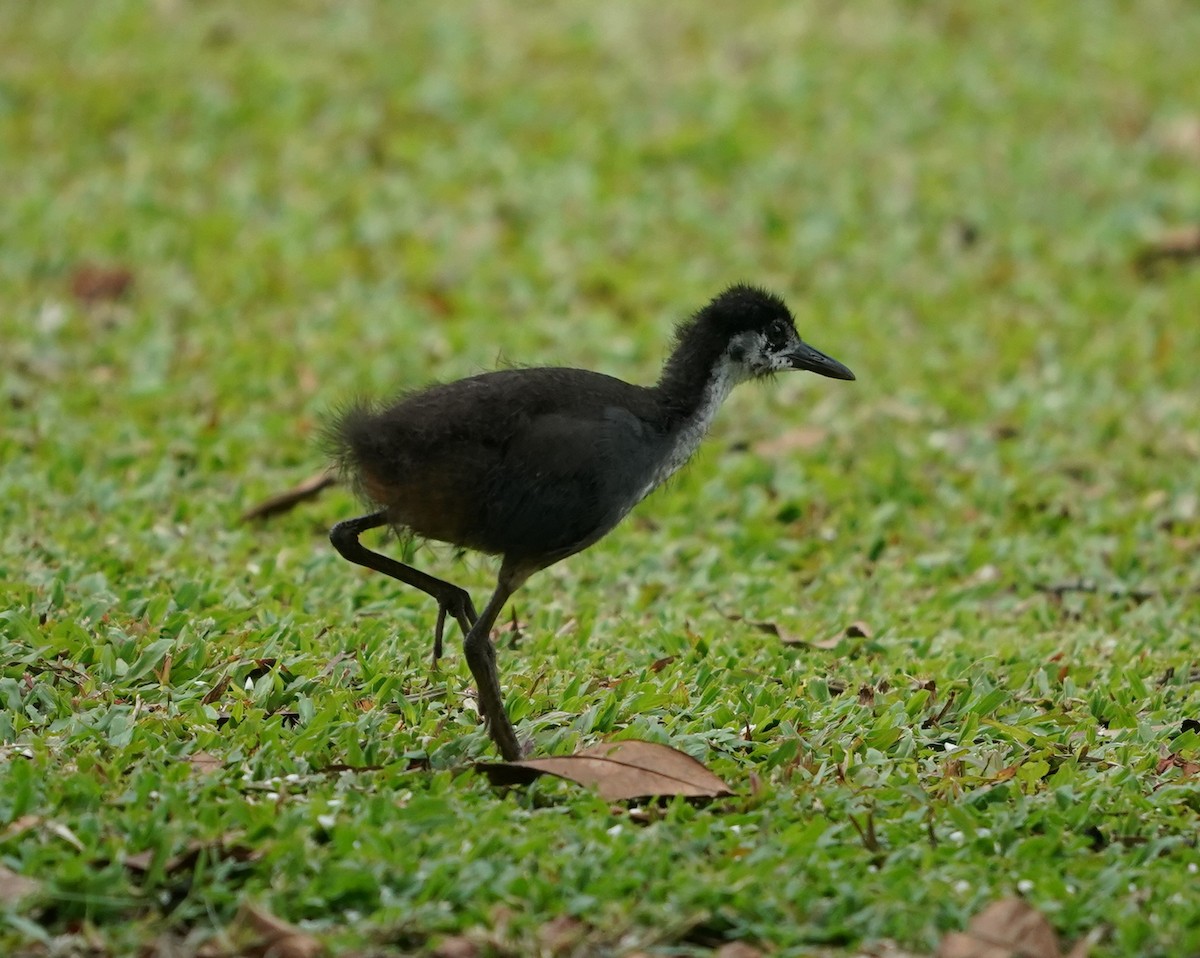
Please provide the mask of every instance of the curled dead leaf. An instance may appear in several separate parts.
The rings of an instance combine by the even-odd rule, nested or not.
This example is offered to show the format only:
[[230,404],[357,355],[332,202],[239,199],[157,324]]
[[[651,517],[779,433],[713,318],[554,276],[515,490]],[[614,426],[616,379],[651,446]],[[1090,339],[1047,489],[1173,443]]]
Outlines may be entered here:
[[[240,835],[231,833],[215,840],[208,841],[192,840],[182,850],[165,861],[163,865],[163,872],[168,875],[192,870],[201,855],[206,854],[211,861],[226,861],[247,862],[256,861],[264,855],[264,849],[256,849],[238,841]],[[146,850],[125,856],[123,863],[124,867],[135,874],[144,874],[150,870],[156,854],[154,850]]]
[[718,948],[714,954],[714,958],[762,958],[765,953],[756,947],[744,942],[729,942]]
[[72,273],[70,281],[71,294],[77,300],[86,304],[118,299],[125,295],[133,285],[133,274],[130,269],[123,267],[106,267],[93,264],[80,264]]
[[590,929],[589,925],[579,919],[564,915],[550,920],[537,929],[537,937],[543,952],[549,955],[566,955],[575,954],[577,946],[585,939]]
[[220,770],[224,765],[223,760],[207,752],[199,751],[188,756],[188,762],[192,770],[199,774],[206,774]]
[[658,659],[653,662],[650,667],[651,671],[656,673],[660,672],[675,661],[677,657],[673,655],[669,655]]
[[40,890],[42,884],[38,881],[21,875],[0,864],[0,905],[15,905],[25,898],[34,894]]
[[34,814],[26,814],[9,823],[2,833],[0,831],[0,839],[5,840],[15,837],[37,827],[42,824],[43,820],[42,816]]
[[778,638],[783,645],[790,646],[807,646],[820,649],[833,649],[841,642],[841,636],[830,639],[812,640],[788,630],[774,621],[757,621],[748,619],[738,614],[727,614],[726,617],[732,621],[739,621],[765,634]]
[[1144,244],[1135,257],[1135,266],[1141,273],[1150,273],[1165,263],[1172,262],[1178,263],[1193,259],[1200,258],[1200,226],[1186,226],[1167,230]]
[[[952,932],[943,937],[936,958],[1063,958],[1056,933],[1042,914],[1022,899],[1003,899],[989,904],[970,921],[965,932]],[[1085,937],[1073,948],[1067,958],[1086,958],[1089,942]]]
[[1157,141],[1160,147],[1170,152],[1195,159],[1200,159],[1200,115],[1181,115],[1166,123],[1158,130]]
[[571,755],[511,762],[477,763],[476,768],[488,775],[492,783],[498,785],[526,784],[547,773],[595,789],[603,799],[611,801],[652,797],[718,798],[733,794],[726,784],[698,761],[685,753],[661,744],[633,740],[603,743]]
[[239,953],[256,958],[315,958],[323,953],[323,948],[319,942],[296,927],[259,907],[243,903],[236,916],[230,929],[231,937],[238,941],[242,949]]
[[470,938],[465,936],[452,936],[443,939],[435,946],[432,952],[433,958],[477,958],[481,953],[480,946]]
[[229,673],[227,671],[219,680],[216,684],[212,686],[206,694],[202,697],[201,702],[206,705],[212,704],[218,700],[225,692],[229,686],[231,681]]

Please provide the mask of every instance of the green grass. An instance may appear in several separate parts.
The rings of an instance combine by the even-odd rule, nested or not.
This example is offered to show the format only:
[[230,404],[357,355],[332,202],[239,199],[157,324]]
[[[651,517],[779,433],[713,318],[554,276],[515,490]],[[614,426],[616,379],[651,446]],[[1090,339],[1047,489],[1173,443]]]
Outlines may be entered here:
[[[35,955],[89,940],[99,953],[130,954],[168,931],[195,946],[250,901],[307,928],[338,954],[419,954],[447,935],[491,936],[493,954],[550,953],[543,926],[564,915],[584,921],[578,954],[695,954],[737,938],[779,954],[844,953],[886,937],[922,954],[992,898],[1022,893],[1069,939],[1106,925],[1098,955],[1178,955],[1200,951],[1198,812],[1200,472],[1200,269],[1180,266],[1146,278],[1129,265],[1148,236],[1200,218],[1198,114],[1200,18],[1186,0],[1138,3],[642,5],[139,3],[0,5],[0,404],[0,864],[42,884],[20,907],[0,902],[0,952]],[[498,792],[469,766],[490,753],[455,634],[441,671],[427,667],[435,611],[427,599],[340,561],[323,533],[357,506],[340,490],[264,526],[239,525],[240,510],[316,469],[321,413],[353,394],[381,394],[510,362],[582,364],[637,381],[653,379],[674,322],[736,279],[774,287],[793,305],[802,334],[859,373],[854,385],[797,376],[734,395],[697,462],[600,545],[534,578],[515,598],[523,638],[499,654],[511,714],[541,753],[563,753],[607,735],[665,741],[705,761],[741,794],[700,808],[674,801],[635,816],[561,783]],[[125,300],[88,306],[72,299],[69,278],[82,262],[130,268],[136,283]],[[491,564],[430,548],[419,561],[485,596]],[[873,633],[826,648],[786,646],[744,619],[819,641],[862,619]],[[206,849],[189,865],[169,861],[198,841]],[[1099,592],[1046,593],[1082,578]]]

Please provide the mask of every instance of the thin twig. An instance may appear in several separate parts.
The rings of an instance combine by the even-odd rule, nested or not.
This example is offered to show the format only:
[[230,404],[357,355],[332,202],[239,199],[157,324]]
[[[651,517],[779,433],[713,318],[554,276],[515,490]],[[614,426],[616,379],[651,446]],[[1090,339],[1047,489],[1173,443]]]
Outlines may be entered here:
[[338,483],[338,478],[333,471],[326,469],[311,476],[290,489],[267,498],[249,509],[241,517],[242,522],[263,519],[289,511],[301,502],[317,497],[325,489]]

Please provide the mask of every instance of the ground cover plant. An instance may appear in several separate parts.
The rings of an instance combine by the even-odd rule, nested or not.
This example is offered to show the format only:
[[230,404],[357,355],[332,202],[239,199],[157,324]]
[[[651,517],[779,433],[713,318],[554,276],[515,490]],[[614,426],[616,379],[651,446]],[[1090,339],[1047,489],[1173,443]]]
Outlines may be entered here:
[[[1066,940],[1093,934],[1095,955],[1179,955],[1200,952],[1197,833],[1200,759],[1199,267],[1180,238],[1200,217],[1200,21],[1189,3],[981,4],[637,5],[155,3],[0,5],[0,404],[0,953],[232,954],[278,915],[336,954],[703,954],[735,941],[770,954],[852,954],[887,941],[924,955],[993,899],[1024,896]],[[560,782],[497,790],[470,763],[492,756],[457,644],[430,670],[431,603],[339,560],[325,530],[357,507],[341,489],[266,523],[239,523],[244,508],[318,469],[321,413],[355,393],[381,394],[510,362],[579,364],[641,382],[655,375],[675,321],[738,279],[774,288],[793,305],[799,329],[859,374],[846,389],[798,376],[732,396],[699,458],[606,541],[531,580],[496,636],[511,717],[546,756],[616,737],[667,743],[700,759],[738,793],[706,804],[614,805]],[[421,562],[485,594],[492,566],[432,549]]]

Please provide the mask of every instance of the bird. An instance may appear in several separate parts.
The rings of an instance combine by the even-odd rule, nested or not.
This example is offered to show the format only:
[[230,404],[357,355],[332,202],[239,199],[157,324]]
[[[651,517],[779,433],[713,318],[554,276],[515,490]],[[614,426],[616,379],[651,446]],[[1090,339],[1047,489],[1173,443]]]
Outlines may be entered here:
[[[506,762],[519,761],[525,753],[505,710],[490,631],[509,598],[534,574],[589,547],[606,535],[642,500],[689,461],[706,435],[723,401],[739,383],[800,369],[838,380],[855,380],[852,370],[801,339],[789,308],[779,296],[753,285],[735,283],[676,326],[674,344],[655,385],[635,385],[599,372],[567,367],[512,367],[421,388],[388,402],[355,401],[337,411],[329,421],[326,439],[333,466],[372,511],[335,524],[328,535],[341,557],[429,594],[438,604],[433,655],[440,655],[447,616],[456,621],[464,635],[464,656],[478,689],[479,709],[493,742]],[[376,527],[501,558],[495,588],[480,614],[465,589],[362,545],[360,535]]]

